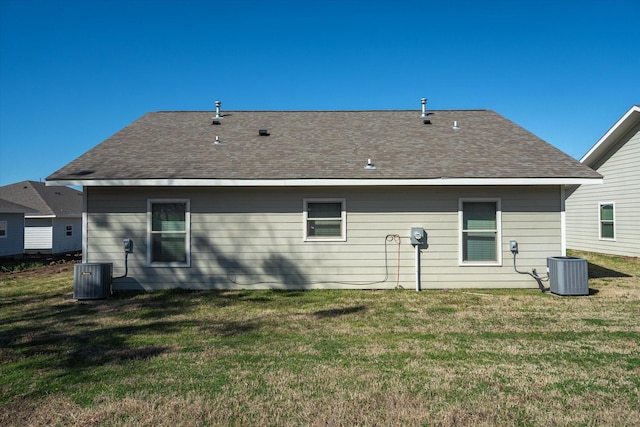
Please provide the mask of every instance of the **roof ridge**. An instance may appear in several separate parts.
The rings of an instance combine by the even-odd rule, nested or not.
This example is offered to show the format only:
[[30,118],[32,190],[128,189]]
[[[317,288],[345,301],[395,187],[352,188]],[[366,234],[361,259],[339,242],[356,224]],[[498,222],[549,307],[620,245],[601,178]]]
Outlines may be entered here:
[[[420,110],[414,109],[372,109],[350,110],[269,110],[233,110],[229,109],[221,112],[224,117],[224,112],[233,113],[331,113],[338,112],[342,113],[375,112],[416,112],[420,115]],[[157,110],[155,111],[150,111],[147,113],[207,113],[209,114],[217,112],[214,110]],[[472,108],[468,109],[429,109],[428,112],[467,112],[488,111],[492,111],[494,110],[483,108]]]

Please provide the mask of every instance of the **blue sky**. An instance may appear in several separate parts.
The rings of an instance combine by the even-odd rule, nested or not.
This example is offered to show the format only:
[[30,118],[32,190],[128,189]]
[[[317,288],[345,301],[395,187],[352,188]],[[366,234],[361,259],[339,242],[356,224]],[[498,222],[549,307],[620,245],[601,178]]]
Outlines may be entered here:
[[637,32],[640,0],[441,0],[437,1],[293,0],[254,1],[244,0],[0,0],[0,185],[44,178],[147,112],[165,110],[212,110],[218,98],[224,110],[319,110],[420,109],[420,97],[427,97],[429,109],[492,109],[576,158],[580,158],[633,104],[640,104],[640,45]]

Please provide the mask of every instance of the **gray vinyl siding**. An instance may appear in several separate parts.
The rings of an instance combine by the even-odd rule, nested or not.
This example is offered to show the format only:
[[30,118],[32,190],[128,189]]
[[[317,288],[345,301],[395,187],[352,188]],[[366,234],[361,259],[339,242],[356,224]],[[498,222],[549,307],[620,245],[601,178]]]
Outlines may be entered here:
[[[424,227],[428,234],[428,248],[421,252],[422,288],[530,288],[538,286],[530,276],[515,274],[508,241],[514,239],[519,241],[518,269],[525,270],[535,268],[541,273],[546,272],[546,256],[561,255],[560,187],[477,187],[382,188],[110,188],[87,187],[87,232],[86,262],[114,262],[114,276],[125,274],[122,240],[130,237],[134,242],[134,251],[128,256],[128,278],[115,279],[114,289],[217,288],[281,288],[296,289],[319,288],[393,288],[397,285],[415,290],[415,252],[409,237],[410,227]],[[148,199],[189,199],[191,211],[191,267],[149,267],[147,261],[147,203]],[[500,197],[502,210],[502,266],[459,266],[459,197]],[[347,240],[343,242],[303,242],[303,202],[304,198],[334,198],[346,200],[347,220]],[[399,247],[392,239],[395,234],[401,236]]]
[[[604,185],[584,185],[569,193],[566,205],[567,217],[567,247],[571,249],[638,257],[640,253],[640,223],[638,219],[640,215],[640,149],[640,125],[637,125],[626,137],[622,139],[606,154],[598,165],[594,165],[596,170],[604,176]],[[599,239],[599,205],[602,201],[615,203],[615,241]]]
[[5,221],[7,224],[6,232],[7,232],[5,237],[0,237],[0,257],[20,255],[24,252],[24,213],[0,213],[0,221]]

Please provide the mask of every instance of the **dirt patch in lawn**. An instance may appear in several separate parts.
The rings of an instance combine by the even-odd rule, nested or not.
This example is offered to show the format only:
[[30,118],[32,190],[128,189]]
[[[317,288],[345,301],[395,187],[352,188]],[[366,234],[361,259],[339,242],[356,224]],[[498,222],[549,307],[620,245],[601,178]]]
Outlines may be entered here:
[[73,265],[82,261],[82,255],[78,253],[72,254],[50,255],[26,255],[18,259],[9,259],[0,261],[0,279],[5,279],[15,277],[39,277],[48,276],[73,270]]

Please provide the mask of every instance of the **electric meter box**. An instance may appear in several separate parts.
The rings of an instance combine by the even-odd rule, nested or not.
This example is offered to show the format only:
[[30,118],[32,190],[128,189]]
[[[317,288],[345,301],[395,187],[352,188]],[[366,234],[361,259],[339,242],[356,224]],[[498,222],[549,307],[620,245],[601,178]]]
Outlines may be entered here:
[[415,246],[418,245],[425,246],[427,242],[427,235],[425,229],[420,227],[412,227],[411,230],[410,238],[411,240],[411,244]]

